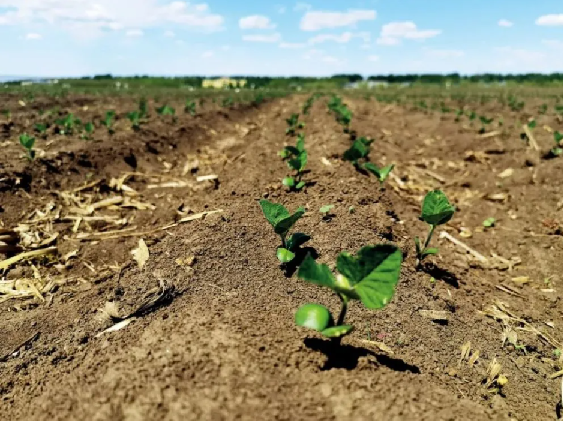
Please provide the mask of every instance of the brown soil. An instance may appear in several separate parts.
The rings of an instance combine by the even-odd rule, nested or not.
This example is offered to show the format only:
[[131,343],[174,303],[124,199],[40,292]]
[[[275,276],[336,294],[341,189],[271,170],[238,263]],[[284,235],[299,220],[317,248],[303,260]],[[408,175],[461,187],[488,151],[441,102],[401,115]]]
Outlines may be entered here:
[[[562,379],[550,376],[563,368],[556,351],[562,337],[559,264],[563,255],[561,243],[560,159],[543,160],[519,139],[521,125],[512,123],[529,115],[512,113],[497,105],[478,106],[480,114],[504,114],[501,135],[481,138],[468,122],[454,122],[454,117],[350,98],[348,102],[354,113],[353,129],[360,135],[373,136],[372,161],[398,164],[384,188],[339,158],[351,141],[326,109],[326,100],[319,100],[305,119],[311,185],[302,193],[287,193],[280,182],[288,170],[275,153],[286,143],[284,118],[300,109],[306,97],[294,97],[225,111],[210,107],[195,118],[181,114],[176,121],[155,116],[137,133],[129,129],[123,114],[137,105],[134,100],[85,98],[71,99],[61,105],[87,121],[114,107],[122,116],[112,137],[99,127],[91,141],[57,134],[38,140],[39,156],[32,164],[24,160],[15,135],[30,129],[36,111],[25,108],[2,126],[3,157],[0,161],[0,220],[8,229],[24,223],[47,245],[57,244],[59,260],[18,263],[5,272],[7,280],[30,278],[41,285],[56,280],[38,299],[9,299],[0,304],[3,323],[0,332],[0,391],[3,419],[20,420],[286,419],[475,420],[556,420]],[[299,230],[313,235],[310,245],[330,265],[342,250],[355,251],[367,244],[394,242],[404,251],[405,259],[397,295],[389,306],[377,313],[352,304],[348,320],[357,330],[337,348],[316,334],[294,327],[293,312],[307,301],[323,303],[336,310],[338,303],[332,294],[303,282],[281,269],[275,255],[277,239],[256,203],[264,196],[294,209],[304,204],[309,212],[298,224]],[[441,229],[487,257],[482,263],[446,239],[434,236],[441,253],[417,271],[412,237],[426,235],[426,227],[418,219],[423,194],[439,186],[460,208],[451,222]],[[74,208],[128,194],[110,181],[131,172],[124,184],[136,191],[135,206],[104,207],[87,214],[77,227]],[[542,149],[550,149],[551,137],[541,126],[561,127],[555,115],[538,117],[537,139]],[[135,312],[133,321],[123,329],[97,335],[116,322],[100,315],[111,306],[121,317]],[[488,367],[496,359],[509,382],[500,389],[487,383]],[[150,257],[142,270],[130,257],[140,238],[149,245]],[[161,230],[187,216],[213,210],[223,211]],[[318,208],[334,203],[333,218],[325,222]],[[442,311],[448,321],[434,322],[422,310]],[[167,294],[147,311],[134,311],[163,292]],[[461,358],[462,347],[469,342],[475,363]],[[482,221],[495,216],[497,226],[484,230]],[[494,303],[500,309],[496,319],[485,315]],[[195,177],[216,174],[219,180],[198,182]],[[509,167],[513,170],[509,177],[498,176]],[[87,221],[86,216],[114,218]],[[116,235],[98,233],[126,229]],[[74,250],[77,257],[62,258]]]

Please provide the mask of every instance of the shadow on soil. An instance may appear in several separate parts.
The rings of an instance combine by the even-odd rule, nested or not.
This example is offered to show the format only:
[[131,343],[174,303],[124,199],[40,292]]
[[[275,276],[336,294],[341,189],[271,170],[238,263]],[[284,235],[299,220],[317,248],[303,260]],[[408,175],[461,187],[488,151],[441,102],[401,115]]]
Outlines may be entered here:
[[410,372],[416,374],[420,374],[420,370],[417,366],[409,364],[400,359],[390,357],[386,355],[380,355],[362,347],[357,347],[350,345],[342,345],[336,344],[329,340],[324,340],[316,338],[307,338],[304,342],[307,347],[312,350],[321,352],[327,356],[327,361],[321,369],[323,371],[334,369],[341,369],[352,370],[356,368],[361,357],[374,356],[378,363],[395,371],[402,372]]
[[459,288],[459,279],[456,275],[449,271],[433,264],[427,264],[422,266],[422,270],[427,274],[431,276],[437,280],[445,282],[449,285],[455,288]]

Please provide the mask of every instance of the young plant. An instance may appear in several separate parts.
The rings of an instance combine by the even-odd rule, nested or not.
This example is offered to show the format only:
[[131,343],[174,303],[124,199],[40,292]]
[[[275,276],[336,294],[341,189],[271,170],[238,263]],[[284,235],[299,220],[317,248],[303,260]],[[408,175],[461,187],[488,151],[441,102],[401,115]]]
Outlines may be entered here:
[[101,123],[107,128],[109,135],[113,135],[115,132],[112,126],[113,126],[113,122],[115,117],[115,111],[111,110],[105,113],[105,116]]
[[480,134],[486,133],[487,129],[486,130],[487,125],[491,124],[493,122],[494,118],[488,118],[484,116],[479,116],[479,119],[482,125],[481,129],[479,131]]
[[364,137],[360,137],[355,140],[352,145],[348,150],[344,152],[343,157],[344,160],[352,162],[355,167],[359,169],[362,167],[360,160],[367,159],[370,151],[370,146],[373,141]]
[[394,164],[388,166],[382,167],[381,168],[372,163],[368,162],[364,164],[363,168],[367,170],[376,176],[380,183],[381,184],[383,184],[386,180],[391,172],[394,168]]
[[157,109],[157,113],[162,116],[168,116],[166,115],[175,116],[175,110],[173,107],[166,105],[161,106],[163,107],[158,107]]
[[64,118],[56,121],[58,133],[64,135],[70,135],[74,132],[77,127],[83,125],[80,119],[73,117],[75,116],[71,113]]
[[298,220],[306,213],[304,207],[299,207],[295,213],[291,214],[283,205],[270,202],[267,200],[261,200],[260,205],[265,217],[274,229],[275,233],[280,236],[282,244],[277,250],[277,258],[283,264],[291,262],[295,257],[296,253],[301,246],[310,240],[310,236],[302,233],[294,233],[288,240],[287,237],[289,232]]
[[305,150],[305,144],[304,146],[305,139],[305,135],[301,133],[298,134],[296,146],[285,146],[282,150],[278,152],[278,156],[285,160],[292,157],[298,157],[301,152]]
[[563,152],[563,148],[561,147],[561,143],[563,140],[563,135],[558,131],[554,131],[554,136],[555,146],[550,150],[550,154],[554,157],[560,156]]
[[144,118],[148,117],[148,103],[145,97],[139,100],[139,110],[140,118]]
[[[283,179],[282,183],[291,189],[299,191],[305,187],[306,182],[302,180],[303,174],[308,161],[308,156],[307,152],[304,148],[304,142],[300,144],[298,141],[296,150],[292,152],[294,155],[288,158],[287,164],[290,169],[296,171],[295,176],[289,176]],[[297,154],[293,153],[297,152]]]
[[305,258],[298,271],[298,278],[317,285],[331,289],[341,299],[341,309],[336,322],[329,310],[324,305],[308,303],[300,307],[295,314],[295,322],[297,326],[305,327],[320,332],[323,336],[333,339],[336,343],[340,343],[341,338],[352,332],[353,326],[344,324],[349,300],[359,300],[367,309],[380,309],[385,307],[394,296],[399,277],[402,260],[402,252],[394,245],[376,245],[363,247],[355,256],[345,252],[338,256],[336,267],[340,273],[335,277],[327,265],[319,264],[309,255]]
[[81,135],[81,138],[87,140],[89,140],[95,129],[95,127],[93,123],[91,122],[89,122],[85,124],[84,127],[85,134]]
[[47,134],[48,125],[43,123],[36,123],[34,127],[35,131],[43,138],[46,138]]
[[290,118],[286,119],[286,124],[287,122],[288,127],[286,130],[286,135],[290,135],[292,136],[296,134],[296,131],[305,127],[305,123],[301,122],[299,122],[299,114],[297,113],[293,113]]
[[320,208],[320,213],[324,216],[321,218],[325,221],[330,221],[334,215],[330,213],[331,211],[335,206],[331,204],[327,205],[325,205]]
[[415,241],[417,256],[417,266],[419,266],[423,259],[428,256],[438,254],[439,250],[436,248],[429,248],[430,242],[436,227],[444,224],[450,221],[455,212],[455,207],[451,205],[446,196],[441,190],[435,190],[430,192],[425,196],[422,208],[422,213],[420,219],[429,224],[430,229],[424,244],[422,245],[419,237],[415,237]]
[[135,131],[139,131],[140,129],[140,121],[141,115],[140,111],[132,111],[127,114],[128,119],[130,120],[132,129]]
[[19,138],[20,145],[24,148],[26,152],[27,157],[31,162],[35,157],[36,153],[33,147],[35,143],[35,138],[26,134],[22,134]]
[[196,102],[193,100],[188,100],[186,103],[184,110],[185,112],[190,114],[192,117],[196,115]]

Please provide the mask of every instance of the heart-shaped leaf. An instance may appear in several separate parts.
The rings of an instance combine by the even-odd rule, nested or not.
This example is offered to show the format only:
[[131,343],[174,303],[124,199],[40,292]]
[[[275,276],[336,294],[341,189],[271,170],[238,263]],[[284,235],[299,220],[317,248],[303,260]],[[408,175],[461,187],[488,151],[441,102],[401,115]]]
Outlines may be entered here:
[[297,326],[305,327],[311,329],[321,332],[328,328],[334,324],[332,316],[329,310],[322,305],[310,303],[302,306],[298,309],[295,315],[295,322]]
[[295,254],[291,251],[285,248],[281,247],[277,249],[277,256],[278,260],[282,263],[286,263],[290,262],[295,258]]
[[345,336],[351,333],[354,329],[354,327],[350,325],[342,325],[338,326],[332,327],[326,329],[321,332],[325,337],[332,338],[340,338]]
[[259,203],[264,214],[269,223],[275,228],[276,224],[281,220],[291,215],[288,210],[281,204],[273,203],[269,201],[264,199],[259,202]]
[[394,295],[399,278],[402,261],[402,253],[396,246],[390,245],[378,245],[363,247],[358,254],[357,261],[364,278],[358,283],[354,287],[355,292],[359,295],[360,299],[365,306],[370,309],[378,309],[386,306]]
[[453,216],[455,212],[455,207],[451,205],[446,196],[441,190],[435,190],[430,192],[426,195],[423,203],[421,219],[431,225],[437,226],[447,223]]

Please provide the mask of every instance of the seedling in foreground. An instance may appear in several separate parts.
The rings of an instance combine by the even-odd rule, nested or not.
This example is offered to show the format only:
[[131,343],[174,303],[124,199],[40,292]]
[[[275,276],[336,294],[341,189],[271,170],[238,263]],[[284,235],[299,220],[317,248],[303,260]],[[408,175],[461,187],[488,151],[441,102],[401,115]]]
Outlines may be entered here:
[[115,132],[112,127],[114,118],[115,118],[115,111],[107,111],[105,115],[104,120],[102,120],[102,125],[103,125],[108,129],[108,133],[112,136]]
[[21,136],[20,134],[19,140],[20,144],[26,151],[27,156],[30,161],[34,159],[35,157],[35,150],[33,150],[33,147],[35,142],[35,138],[30,136],[26,134],[22,134]]
[[345,252],[339,255],[337,261],[337,268],[340,274],[335,277],[327,265],[319,264],[309,255],[305,258],[299,269],[298,274],[299,279],[321,286],[329,288],[337,294],[341,301],[341,310],[336,322],[327,308],[319,304],[305,304],[298,309],[295,315],[296,325],[309,328],[315,330],[339,343],[342,337],[352,332],[353,326],[344,324],[349,300],[359,300],[367,309],[380,309],[385,307],[393,298],[399,278],[402,259],[402,253],[396,246],[390,245],[365,246],[354,256]]
[[300,246],[309,241],[310,236],[302,233],[295,233],[287,240],[287,235],[293,226],[305,213],[305,209],[301,207],[292,215],[283,205],[270,202],[267,200],[261,200],[260,205],[265,217],[272,226],[276,234],[280,236],[282,244],[277,250],[277,256],[281,263],[290,263],[295,257],[295,255]]
[[425,196],[422,208],[422,213],[420,219],[430,225],[430,229],[426,239],[422,246],[419,237],[415,237],[415,241],[417,256],[417,266],[421,263],[424,258],[430,255],[436,255],[440,251],[436,248],[428,248],[436,227],[444,224],[450,221],[455,212],[455,207],[451,205],[446,196],[441,190],[435,190],[430,192]]

